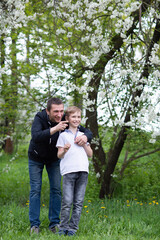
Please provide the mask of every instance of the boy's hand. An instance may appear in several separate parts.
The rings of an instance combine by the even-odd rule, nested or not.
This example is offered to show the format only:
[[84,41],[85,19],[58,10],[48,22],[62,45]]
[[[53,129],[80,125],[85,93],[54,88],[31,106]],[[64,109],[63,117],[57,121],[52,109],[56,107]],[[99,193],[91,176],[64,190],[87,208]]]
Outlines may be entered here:
[[85,135],[80,136],[76,137],[75,142],[77,144],[80,146],[82,146],[87,143],[87,136]]
[[64,145],[64,151],[65,153],[70,149],[71,145],[72,144],[68,143]]

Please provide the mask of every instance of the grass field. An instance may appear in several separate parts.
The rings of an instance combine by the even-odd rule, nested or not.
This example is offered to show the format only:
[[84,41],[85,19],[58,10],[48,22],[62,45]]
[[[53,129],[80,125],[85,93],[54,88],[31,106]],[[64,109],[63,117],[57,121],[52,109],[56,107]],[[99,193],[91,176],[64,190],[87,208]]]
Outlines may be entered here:
[[[155,196],[151,196],[146,202],[140,201],[139,203],[138,199],[108,199],[102,200],[98,199],[98,187],[93,175],[90,174],[89,182],[87,188],[83,209],[78,231],[76,236],[71,238],[90,240],[93,239],[98,240],[102,239],[115,240],[138,240],[142,239],[147,240],[156,240],[160,239],[160,229],[159,225],[160,219],[160,204]],[[48,228],[49,223],[48,219],[49,185],[46,171],[44,169],[43,177],[43,181],[41,201],[41,214],[40,218],[41,220],[40,233],[38,236],[34,234],[30,237],[30,229],[28,216],[29,196],[29,179],[27,158],[23,156],[16,156],[12,158],[0,156],[0,240],[6,240],[13,239],[17,240],[30,239],[42,239],[46,240],[53,239],[69,239],[69,237],[64,237],[56,235],[50,232]]]

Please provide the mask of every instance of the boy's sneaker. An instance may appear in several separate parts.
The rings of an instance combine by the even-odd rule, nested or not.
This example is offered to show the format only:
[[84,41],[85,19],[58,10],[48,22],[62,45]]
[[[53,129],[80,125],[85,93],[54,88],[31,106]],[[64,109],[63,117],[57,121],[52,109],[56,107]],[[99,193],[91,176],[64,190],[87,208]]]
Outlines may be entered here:
[[39,231],[39,227],[36,226],[32,226],[31,229],[30,234],[34,233],[39,234],[40,229]]
[[67,233],[68,231],[64,229],[60,230],[59,229],[58,235],[67,235]]
[[77,234],[75,232],[70,230],[71,231],[68,231],[67,235],[70,236],[75,236]]

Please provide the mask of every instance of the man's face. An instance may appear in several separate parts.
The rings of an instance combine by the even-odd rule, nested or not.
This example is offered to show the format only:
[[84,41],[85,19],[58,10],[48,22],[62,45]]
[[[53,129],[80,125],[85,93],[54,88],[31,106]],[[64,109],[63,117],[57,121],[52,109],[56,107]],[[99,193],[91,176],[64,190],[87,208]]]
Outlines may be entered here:
[[63,116],[64,112],[64,106],[63,104],[57,105],[56,104],[52,104],[51,107],[50,111],[49,112],[46,108],[46,111],[49,117],[50,121],[58,123],[60,122]]

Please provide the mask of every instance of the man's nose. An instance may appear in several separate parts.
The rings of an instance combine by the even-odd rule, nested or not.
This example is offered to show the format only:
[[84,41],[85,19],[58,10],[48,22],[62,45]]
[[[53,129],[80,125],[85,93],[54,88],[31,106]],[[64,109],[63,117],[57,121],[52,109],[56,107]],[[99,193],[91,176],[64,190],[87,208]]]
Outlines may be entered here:
[[56,114],[60,117],[63,115],[61,114],[63,113],[59,112]]

